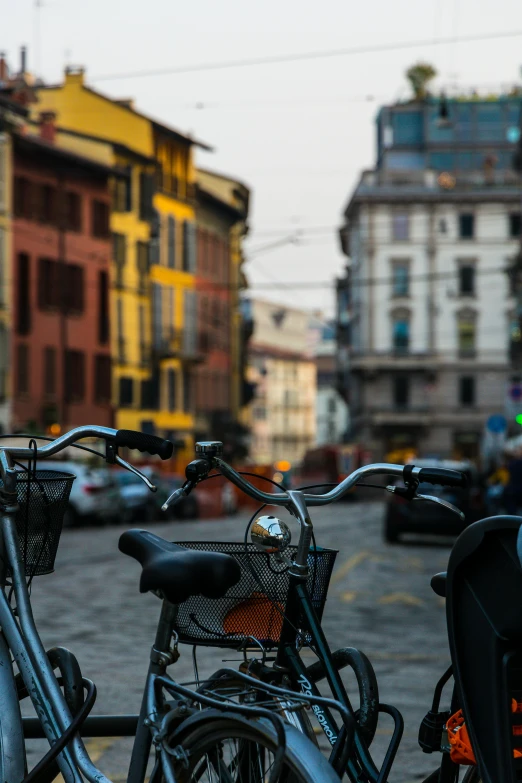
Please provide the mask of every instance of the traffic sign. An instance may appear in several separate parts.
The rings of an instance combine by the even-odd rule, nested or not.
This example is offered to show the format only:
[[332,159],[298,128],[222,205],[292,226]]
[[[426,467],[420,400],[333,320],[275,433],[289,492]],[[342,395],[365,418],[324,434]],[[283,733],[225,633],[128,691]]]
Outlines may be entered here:
[[494,433],[500,433],[505,431],[507,427],[507,420],[503,415],[499,414],[494,414],[489,417],[487,421],[486,426],[488,430]]

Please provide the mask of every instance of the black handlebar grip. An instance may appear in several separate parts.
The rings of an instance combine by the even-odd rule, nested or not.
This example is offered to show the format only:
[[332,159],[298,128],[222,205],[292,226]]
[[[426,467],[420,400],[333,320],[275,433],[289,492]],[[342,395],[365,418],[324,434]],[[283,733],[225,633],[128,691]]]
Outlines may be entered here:
[[421,468],[417,476],[420,482],[421,482],[444,486],[461,487],[465,487],[467,484],[467,475],[461,472],[455,470],[433,467],[435,468]]
[[115,437],[115,444],[118,446],[127,447],[131,449],[136,449],[142,452],[146,452],[152,455],[157,455],[163,460],[169,459],[173,453],[173,443],[156,436],[143,433],[138,431],[126,430],[118,430]]

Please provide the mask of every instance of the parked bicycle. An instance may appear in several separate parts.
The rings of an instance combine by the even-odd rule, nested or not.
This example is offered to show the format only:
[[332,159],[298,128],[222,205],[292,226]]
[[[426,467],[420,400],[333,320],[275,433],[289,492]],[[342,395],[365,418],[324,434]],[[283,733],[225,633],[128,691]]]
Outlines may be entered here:
[[[420,483],[462,487],[467,478],[458,471],[448,469],[382,464],[362,466],[325,494],[317,494],[318,487],[306,487],[301,490],[263,492],[221,459],[222,447],[217,441],[196,444],[197,459],[187,465],[185,485],[174,493],[165,505],[174,503],[187,494],[201,481],[211,478],[213,468],[250,496],[265,506],[283,506],[296,518],[301,528],[297,546],[292,546],[289,527],[271,514],[252,518],[243,543],[185,542],[181,545],[193,551],[211,550],[231,554],[241,566],[241,578],[220,600],[210,603],[203,595],[194,595],[178,607],[174,625],[181,641],[193,644],[245,649],[245,660],[238,673],[230,669],[218,670],[202,687],[202,692],[215,695],[222,693],[242,701],[251,686],[253,701],[262,693],[259,683],[276,683],[297,693],[320,697],[319,683],[325,679],[335,700],[346,708],[354,722],[353,742],[328,706],[314,705],[313,712],[331,746],[330,763],[341,777],[345,772],[352,783],[384,783],[388,778],[403,732],[403,719],[396,707],[380,702],[376,677],[370,661],[360,650],[345,648],[332,652],[321,626],[321,620],[336,552],[316,546],[309,507],[325,505],[339,500],[354,487],[369,477],[381,475],[402,478],[404,486],[395,483],[387,489],[411,501],[436,503],[463,517],[462,512],[443,498],[418,493]],[[395,723],[392,738],[380,770],[374,762],[370,750],[380,713],[387,713]],[[359,705],[354,708],[339,673],[344,667],[352,667],[359,689]],[[285,716],[313,742],[316,736],[304,707]],[[302,646],[316,653],[318,661],[307,667],[300,653]],[[453,767],[443,766],[440,783],[453,783]],[[440,780],[438,770],[435,777],[430,775],[429,781]],[[440,751],[442,729],[440,725],[439,746]],[[127,547],[124,536],[121,546]]]
[[[234,558],[221,552],[195,551],[170,543],[142,530],[123,534],[120,547],[143,562],[141,589],[152,590],[163,599],[139,716],[89,716],[97,693],[93,681],[84,677],[72,652],[60,647],[45,651],[32,614],[29,589],[35,576],[52,572],[73,476],[56,471],[36,470],[36,462],[56,454],[86,437],[105,440],[105,460],[138,474],[152,491],[151,481],[119,456],[118,447],[138,449],[168,460],[172,453],[172,443],[140,433],[93,426],[80,427],[39,448],[34,440],[26,447],[0,448],[0,780],[9,783],[48,783],[60,772],[67,783],[111,783],[89,758],[82,738],[90,736],[135,736],[127,783],[144,783],[151,762],[150,783],[178,783],[222,781],[228,783],[297,783],[313,781],[340,782],[333,768],[301,732],[282,718],[272,696],[284,699],[288,713],[301,708],[304,703],[339,711],[347,741],[353,733],[353,721],[345,708],[334,701],[272,688],[270,699],[257,697],[253,702],[228,699],[177,682],[167,674],[167,667],[178,660],[178,636],[174,631],[178,607],[197,593],[217,602],[241,579],[241,568]],[[26,768],[26,738],[47,737],[51,749],[29,773]],[[20,701],[29,696],[36,710],[37,718],[21,718]]]

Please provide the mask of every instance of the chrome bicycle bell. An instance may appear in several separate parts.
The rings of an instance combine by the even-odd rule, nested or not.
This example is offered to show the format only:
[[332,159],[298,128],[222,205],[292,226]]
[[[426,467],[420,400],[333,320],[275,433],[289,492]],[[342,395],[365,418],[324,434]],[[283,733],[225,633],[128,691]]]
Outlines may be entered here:
[[251,529],[251,541],[258,549],[267,553],[283,552],[289,545],[291,541],[291,531],[286,523],[271,515],[264,515],[257,518],[254,522]]

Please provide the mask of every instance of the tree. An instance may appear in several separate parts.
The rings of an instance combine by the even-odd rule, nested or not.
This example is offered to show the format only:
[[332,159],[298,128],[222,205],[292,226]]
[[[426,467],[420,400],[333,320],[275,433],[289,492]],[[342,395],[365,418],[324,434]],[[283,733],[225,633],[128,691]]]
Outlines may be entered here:
[[407,70],[406,76],[410,83],[416,100],[421,101],[425,99],[428,95],[427,86],[430,81],[437,75],[437,73],[433,66],[427,63],[421,63],[414,65]]

